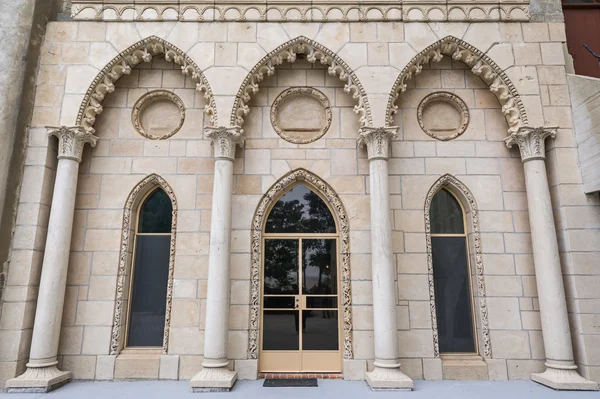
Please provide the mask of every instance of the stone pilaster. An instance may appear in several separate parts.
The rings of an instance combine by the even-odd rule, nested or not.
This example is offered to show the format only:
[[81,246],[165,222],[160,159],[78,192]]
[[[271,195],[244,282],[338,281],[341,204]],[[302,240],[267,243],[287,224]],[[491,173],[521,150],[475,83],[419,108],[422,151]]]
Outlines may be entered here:
[[229,313],[230,281],[231,217],[233,170],[233,161],[235,157],[235,149],[237,145],[243,145],[244,138],[239,127],[206,127],[206,137],[212,139],[215,161],[209,254],[208,284],[206,310],[203,369],[191,379],[190,386],[194,392],[211,391],[229,391],[237,379],[237,373],[228,369],[229,363],[227,356],[227,349]]
[[537,128],[523,127],[505,139],[507,146],[518,145],[524,166],[533,253],[546,362],[546,372],[532,374],[532,380],[555,389],[574,390],[597,390],[599,385],[582,377],[576,371],[577,367],[574,362],[573,350],[557,238],[545,165],[545,146],[544,142],[547,137],[556,137],[556,128],[543,127]]
[[57,137],[59,141],[58,150],[58,162],[50,215],[35,317],[29,362],[25,373],[6,382],[6,388],[10,391],[47,392],[67,382],[71,377],[71,371],[62,371],[57,368],[57,357],[66,285],[78,174],[78,169],[85,143],[95,146],[97,138],[80,127],[62,127],[48,127],[49,135]]
[[373,302],[375,365],[374,370],[366,373],[366,379],[372,389],[413,389],[413,381],[401,371],[398,353],[398,342],[396,308],[397,304],[396,287],[396,275],[392,250],[392,231],[388,181],[388,162],[390,143],[398,134],[398,127],[377,128],[363,127],[359,133],[358,144],[366,146],[369,160],[370,174],[371,243],[372,263]]

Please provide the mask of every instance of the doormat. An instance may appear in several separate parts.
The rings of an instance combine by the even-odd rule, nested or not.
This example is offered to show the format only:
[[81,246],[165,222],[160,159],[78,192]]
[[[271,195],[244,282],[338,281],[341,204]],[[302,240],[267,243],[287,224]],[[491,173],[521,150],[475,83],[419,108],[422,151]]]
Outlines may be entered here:
[[318,387],[317,380],[316,378],[304,378],[300,379],[265,379],[262,387]]

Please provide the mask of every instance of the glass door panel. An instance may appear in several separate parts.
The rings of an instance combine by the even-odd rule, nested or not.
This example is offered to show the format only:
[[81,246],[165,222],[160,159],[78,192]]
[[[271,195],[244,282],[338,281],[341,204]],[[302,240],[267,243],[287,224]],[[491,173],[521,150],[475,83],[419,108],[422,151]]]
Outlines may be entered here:
[[337,252],[335,239],[302,239],[302,283],[304,295],[325,294],[337,294],[337,267],[336,254]]

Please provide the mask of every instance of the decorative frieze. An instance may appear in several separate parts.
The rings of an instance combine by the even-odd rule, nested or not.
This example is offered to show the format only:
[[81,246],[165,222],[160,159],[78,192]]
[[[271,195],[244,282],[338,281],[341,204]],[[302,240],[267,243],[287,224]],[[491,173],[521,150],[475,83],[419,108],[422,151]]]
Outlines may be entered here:
[[235,150],[238,144],[241,148],[244,142],[244,138],[240,126],[226,127],[223,126],[217,127],[205,126],[206,133],[206,137],[212,140],[214,152],[214,156],[216,159],[223,158],[233,160],[235,159]]
[[152,58],[160,54],[164,55],[165,60],[180,66],[181,72],[185,75],[189,75],[195,83],[196,89],[202,93],[207,101],[205,113],[210,116],[210,124],[217,124],[216,107],[211,89],[202,71],[183,51],[164,40],[155,36],[151,36],[131,46],[118,55],[103,68],[93,81],[85,95],[79,110],[77,118],[77,124],[83,126],[87,131],[94,133],[93,125],[97,115],[103,111],[102,103],[107,94],[114,92],[116,81],[124,75],[130,74],[133,68],[141,62],[151,62]]
[[74,20],[135,21],[238,21],[277,22],[292,21],[303,22],[403,21],[526,21],[530,19],[529,4],[515,0],[498,3],[475,3],[469,2],[443,3],[432,1],[417,2],[411,1],[378,0],[365,3],[354,0],[316,1],[309,2],[298,0],[288,2],[281,0],[265,2],[266,0],[242,4],[231,1],[192,0],[184,3],[173,0],[119,2],[115,0],[101,3],[89,0],[73,0],[71,14]]
[[397,137],[399,128],[391,126],[393,127],[380,127],[376,128],[370,127],[362,127],[360,130],[359,135],[357,140],[358,146],[364,146],[367,148],[368,160],[379,159],[389,159],[389,150],[391,141]]
[[70,159],[81,163],[81,158],[84,146],[87,143],[94,147],[98,138],[80,126],[68,126],[52,127],[48,126],[48,135],[57,137],[59,141],[58,148],[58,159]]
[[255,93],[259,92],[259,83],[264,79],[265,75],[270,76],[275,73],[275,67],[285,61],[292,63],[298,59],[298,55],[302,54],[308,62],[312,64],[318,61],[324,65],[328,65],[328,73],[345,82],[344,91],[352,96],[357,103],[354,108],[354,112],[359,115],[359,126],[368,126],[371,122],[371,114],[366,93],[352,69],[334,53],[318,43],[303,36],[300,36],[281,45],[261,59],[249,73],[242,84],[236,96],[231,117],[231,125],[243,126],[244,118],[250,111],[248,104]]
[[516,89],[506,74],[492,59],[476,48],[453,36],[448,36],[429,46],[412,59],[410,63],[403,69],[393,86],[388,103],[386,118],[388,125],[393,125],[393,117],[399,108],[396,104],[400,95],[408,89],[407,82],[422,71],[424,66],[431,62],[440,62],[444,56],[450,56],[453,60],[460,61],[467,65],[475,75],[479,76],[488,86],[490,90],[497,98],[502,107],[501,110],[507,121],[509,134],[517,131],[522,126],[527,126],[527,119],[524,106],[519,97]]
[[545,139],[548,137],[555,138],[557,133],[557,127],[539,127],[535,128],[531,127],[522,127],[516,132],[512,133],[509,137],[505,138],[505,142],[508,148],[512,148],[513,145],[518,145],[521,155],[522,161],[525,162],[537,159],[545,159]]

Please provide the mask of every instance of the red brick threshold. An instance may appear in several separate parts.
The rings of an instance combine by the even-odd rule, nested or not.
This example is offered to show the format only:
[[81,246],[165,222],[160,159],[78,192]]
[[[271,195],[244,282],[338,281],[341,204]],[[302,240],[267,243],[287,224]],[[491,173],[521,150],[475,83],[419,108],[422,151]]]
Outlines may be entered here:
[[306,378],[329,379],[342,379],[343,375],[340,373],[261,373],[258,375],[258,379],[299,379]]

